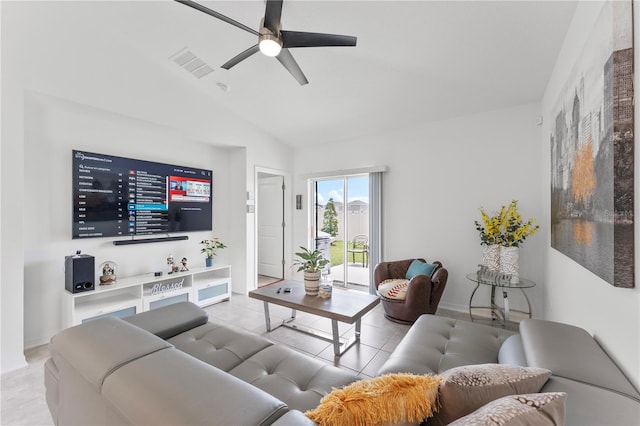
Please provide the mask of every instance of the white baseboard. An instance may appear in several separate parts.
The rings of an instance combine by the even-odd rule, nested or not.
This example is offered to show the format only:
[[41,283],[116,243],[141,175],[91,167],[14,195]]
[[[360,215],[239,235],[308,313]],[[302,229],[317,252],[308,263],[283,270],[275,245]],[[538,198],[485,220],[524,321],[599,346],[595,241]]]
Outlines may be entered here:
[[60,331],[60,330],[56,331],[51,331],[49,335],[47,336],[42,336],[35,338],[25,340],[24,344],[24,348],[25,350],[34,348],[43,345],[48,344],[51,338],[52,337]]
[[444,302],[440,302],[438,306],[442,308],[458,312],[465,313],[469,314],[469,309],[468,305],[454,304]]

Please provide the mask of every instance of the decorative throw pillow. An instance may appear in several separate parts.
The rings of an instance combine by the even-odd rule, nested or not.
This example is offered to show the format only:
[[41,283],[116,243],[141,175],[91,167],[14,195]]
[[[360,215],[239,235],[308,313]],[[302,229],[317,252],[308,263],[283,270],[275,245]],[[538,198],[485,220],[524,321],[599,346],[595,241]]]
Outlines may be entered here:
[[436,269],[438,265],[423,262],[417,259],[415,259],[410,265],[407,271],[406,275],[406,279],[411,280],[414,276],[419,275],[426,275],[431,277],[433,273]]
[[537,393],[547,381],[551,374],[550,370],[539,368],[497,364],[480,364],[457,367],[446,371],[441,374],[444,380],[440,387],[439,398],[441,407],[438,412],[429,422],[430,425],[446,425],[474,411],[492,401],[504,396],[522,394]]
[[322,398],[318,407],[304,414],[321,426],[368,426],[383,425],[402,422],[419,422],[431,416],[435,408],[439,385],[442,380],[439,376],[415,375],[403,373],[385,375],[366,380],[357,381],[340,389],[335,389],[330,393]]
[[565,405],[567,393],[562,392],[554,392],[552,393],[540,393],[520,395],[512,395],[500,398],[485,405],[472,413],[453,422],[449,426],[527,426],[531,425],[542,426],[564,426],[565,414]]
[[389,279],[381,282],[378,288],[378,293],[384,298],[398,300],[405,300],[408,287],[409,280],[405,279]]

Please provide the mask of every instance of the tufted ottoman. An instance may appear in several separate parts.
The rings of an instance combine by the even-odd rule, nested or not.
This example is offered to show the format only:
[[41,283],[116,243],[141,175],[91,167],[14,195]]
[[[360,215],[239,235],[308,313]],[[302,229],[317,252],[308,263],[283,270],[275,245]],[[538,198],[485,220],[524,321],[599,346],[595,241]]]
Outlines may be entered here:
[[287,404],[290,409],[304,411],[315,408],[322,397],[330,392],[333,387],[340,387],[357,380],[356,376],[298,352],[285,346],[274,343],[259,335],[212,321],[168,339],[176,348],[196,358],[222,370],[268,393]]

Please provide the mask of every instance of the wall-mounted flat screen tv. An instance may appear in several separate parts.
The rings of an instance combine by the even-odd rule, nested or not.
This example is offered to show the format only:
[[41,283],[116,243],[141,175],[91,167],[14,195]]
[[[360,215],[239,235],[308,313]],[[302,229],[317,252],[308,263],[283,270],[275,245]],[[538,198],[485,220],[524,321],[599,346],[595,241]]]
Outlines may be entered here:
[[73,150],[72,190],[73,194],[73,239],[100,237],[110,237],[133,236],[212,230],[212,171],[198,168],[173,165],[82,151]]

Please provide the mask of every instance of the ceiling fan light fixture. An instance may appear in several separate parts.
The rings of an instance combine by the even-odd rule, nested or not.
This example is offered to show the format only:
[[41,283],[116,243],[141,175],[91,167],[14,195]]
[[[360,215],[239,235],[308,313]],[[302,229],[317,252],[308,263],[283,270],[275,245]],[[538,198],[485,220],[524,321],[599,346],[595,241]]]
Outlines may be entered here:
[[[352,36],[296,31],[288,31],[282,30],[281,15],[284,0],[264,0],[266,4],[264,17],[261,21],[258,31],[191,0],[175,0],[180,3],[225,22],[258,37],[258,43],[245,50],[232,58],[221,66],[222,69],[228,70],[243,61],[260,51],[266,56],[276,57],[283,67],[302,85],[308,85],[308,81],[288,48],[309,47],[348,46],[356,46],[357,37]],[[282,50],[285,43],[286,47]]]
[[282,41],[277,37],[273,35],[269,34],[261,34],[259,37],[259,48],[262,53],[267,56],[273,57],[277,56],[280,52],[282,48]]

